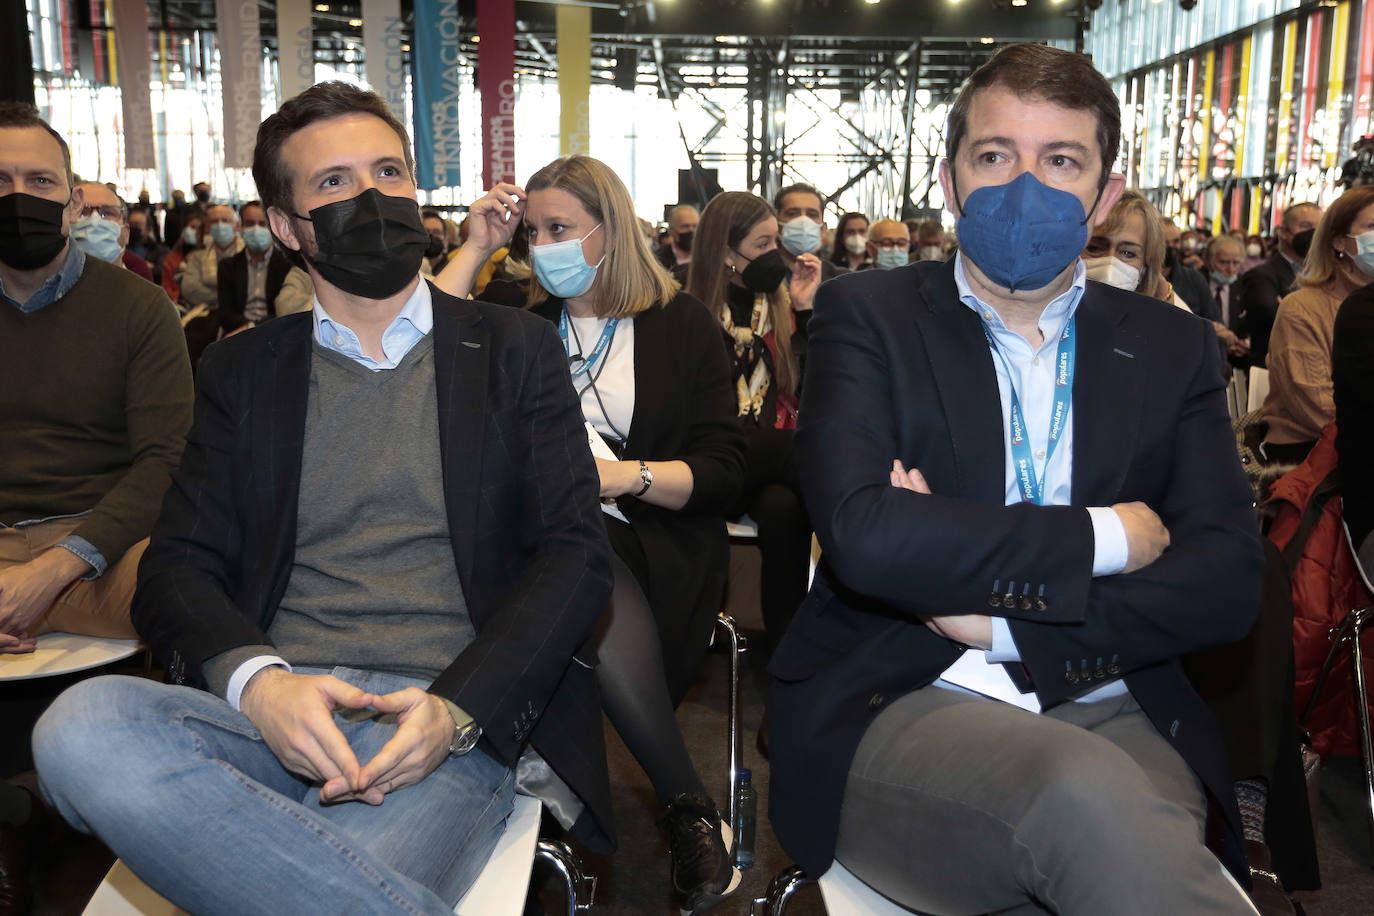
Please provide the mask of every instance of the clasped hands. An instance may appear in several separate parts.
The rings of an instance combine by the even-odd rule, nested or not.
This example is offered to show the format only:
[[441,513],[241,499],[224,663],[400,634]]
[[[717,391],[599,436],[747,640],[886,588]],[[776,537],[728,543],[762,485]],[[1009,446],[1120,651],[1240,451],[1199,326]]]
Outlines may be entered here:
[[[1147,566],[1160,556],[1170,543],[1169,533],[1156,513],[1142,502],[1117,503],[1111,507],[1123,524],[1128,546],[1128,560],[1121,573],[1130,573]],[[992,631],[991,616],[983,614],[922,617],[927,627],[942,637],[969,647],[985,650],[992,649]],[[894,460],[890,475],[890,483],[894,487],[928,495],[933,492],[918,468],[906,469],[900,460]]]
[[[284,767],[319,784],[321,802],[359,801],[380,806],[388,793],[419,782],[443,762],[454,732],[454,721],[446,704],[439,697],[414,687],[383,695],[371,694],[330,675],[302,675],[271,666],[252,676],[242,693],[240,707]],[[397,731],[368,763],[361,765],[333,718],[336,710],[369,710],[397,714]]]

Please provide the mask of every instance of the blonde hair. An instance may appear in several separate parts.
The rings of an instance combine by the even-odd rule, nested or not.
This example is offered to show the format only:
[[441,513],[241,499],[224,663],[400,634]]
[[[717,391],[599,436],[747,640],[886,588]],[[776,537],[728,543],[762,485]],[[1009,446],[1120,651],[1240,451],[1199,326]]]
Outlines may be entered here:
[[1342,236],[1348,234],[1359,212],[1374,202],[1374,186],[1363,186],[1349,189],[1326,209],[1317,225],[1302,268],[1297,277],[1297,284],[1303,287],[1318,287],[1324,285],[1339,277],[1339,260],[1333,241]]
[[[643,235],[629,192],[616,174],[601,161],[587,156],[577,155],[558,159],[536,172],[525,186],[528,193],[555,188],[572,194],[591,217],[602,224],[606,244],[604,257],[593,285],[596,315],[601,318],[629,317],[673,299],[681,287],[653,256]],[[530,276],[526,309],[548,300],[550,293],[541,286],[535,274]]]
[[1121,229],[1132,212],[1141,214],[1144,229],[1144,264],[1136,291],[1168,302],[1172,297],[1172,289],[1163,275],[1165,248],[1161,217],[1153,204],[1138,191],[1130,189],[1123,191],[1120,198],[1109,211],[1105,220],[1101,225],[1092,230],[1094,234],[1108,235]]
[[[776,212],[766,200],[746,192],[725,192],[713,198],[700,215],[692,246],[692,259],[689,263],[686,290],[704,303],[721,319],[727,310],[726,291],[730,283],[730,270],[726,261],[727,254],[738,249],[753,227],[769,217],[776,218]],[[790,296],[785,279],[776,289],[767,293],[770,318],[774,332],[775,380],[779,391],[788,395],[796,394],[799,372],[791,346],[793,321]]]

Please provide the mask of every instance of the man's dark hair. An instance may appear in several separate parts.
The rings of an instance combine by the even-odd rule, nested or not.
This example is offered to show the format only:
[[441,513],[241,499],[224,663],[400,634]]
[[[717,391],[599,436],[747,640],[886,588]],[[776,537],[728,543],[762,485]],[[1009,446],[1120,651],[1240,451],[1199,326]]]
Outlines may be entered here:
[[1120,138],[1120,112],[1118,100],[1110,85],[1085,55],[1044,45],[1024,43],[1006,46],[971,75],[961,88],[949,114],[946,136],[947,157],[953,163],[966,132],[968,112],[974,95],[979,91],[996,86],[1007,89],[1024,99],[1029,97],[1049,102],[1067,109],[1089,111],[1095,115],[1102,168],[1099,187],[1105,186],[1118,153]]
[[9,128],[21,129],[28,128],[42,128],[57,142],[61,150],[67,185],[69,190],[75,185],[75,179],[72,168],[70,149],[64,138],[49,125],[39,114],[36,108],[28,103],[11,101],[0,101],[0,129]]
[[414,163],[409,139],[404,126],[395,116],[381,96],[340,81],[331,81],[317,84],[286,102],[260,125],[255,145],[252,173],[265,208],[277,208],[289,213],[295,211],[292,190],[292,175],[281,159],[281,149],[288,138],[298,131],[316,122],[350,114],[371,114],[385,122],[400,138],[408,173],[414,177]]
[[815,196],[819,202],[821,211],[824,212],[828,202],[825,196],[818,191],[816,187],[808,183],[798,182],[785,187],[778,191],[773,200],[774,209],[780,212],[782,208],[782,202],[787,195],[795,193],[802,193]]
[[261,201],[257,200],[250,200],[241,204],[238,209],[238,214],[241,220],[245,210],[251,207],[256,207],[264,210],[264,214],[266,213],[266,209]]

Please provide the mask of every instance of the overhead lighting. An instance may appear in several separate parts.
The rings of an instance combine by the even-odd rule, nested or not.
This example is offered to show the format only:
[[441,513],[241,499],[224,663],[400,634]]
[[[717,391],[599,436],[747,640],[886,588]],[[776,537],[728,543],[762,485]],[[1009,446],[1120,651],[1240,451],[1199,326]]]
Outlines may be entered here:
[[480,43],[480,35],[473,35],[471,39],[473,43]]
[[331,9],[328,4],[321,3],[314,6],[314,10],[318,12],[327,12]]
[[713,40],[717,43],[726,43],[730,41],[730,36],[722,35],[716,35]]
[[1027,5],[1028,0],[1012,0],[1011,5],[1014,7],[1023,7]]
[[349,26],[357,28],[362,27],[363,23],[362,19],[350,19],[348,22]]
[[985,36],[980,39],[980,43],[984,45],[990,45],[994,43],[994,38]]
[[866,3],[870,5],[874,5],[878,4],[881,0],[865,0]]

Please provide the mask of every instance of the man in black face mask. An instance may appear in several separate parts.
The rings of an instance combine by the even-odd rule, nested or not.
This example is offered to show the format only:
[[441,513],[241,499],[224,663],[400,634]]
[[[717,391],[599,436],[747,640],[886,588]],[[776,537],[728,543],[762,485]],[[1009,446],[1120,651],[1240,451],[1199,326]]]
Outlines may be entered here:
[[678,265],[684,265],[690,262],[693,239],[699,219],[699,214],[696,208],[690,205],[682,204],[673,208],[669,214],[667,243],[656,252],[659,262],[671,270]]
[[[176,685],[133,679],[97,678],[60,697],[37,727],[35,756],[43,783],[68,821],[97,834],[159,892],[190,912],[450,912],[480,870],[511,808],[519,761],[523,788],[547,798],[576,837],[597,850],[613,847],[600,712],[591,658],[575,658],[609,600],[611,580],[596,471],[556,330],[529,312],[450,298],[418,277],[426,246],[406,133],[379,95],[325,82],[286,102],[258,131],[253,173],[274,234],[309,270],[315,291],[313,311],[279,318],[207,348],[199,368],[196,422],[143,567],[133,621]],[[168,832],[208,842],[167,846]]]
[[[819,875],[835,860],[884,895],[920,912],[1054,912],[1068,914],[1253,913],[1216,856],[1244,882],[1249,878],[1225,756],[1211,716],[1178,668],[1178,656],[1244,636],[1258,607],[1263,558],[1227,415],[1215,335],[1210,326],[1165,303],[1086,280],[1078,254],[1125,184],[1111,173],[1119,142],[1120,108],[1111,87],[1083,55],[1038,45],[1012,45],[972,75],[952,106],[941,176],[947,204],[959,221],[957,257],[841,276],[819,288],[809,332],[809,364],[795,444],[803,491],[824,554],[813,587],[773,655],[771,820],[779,840],[806,871]],[[1217,855],[1203,844],[1209,808],[1226,812]]]

